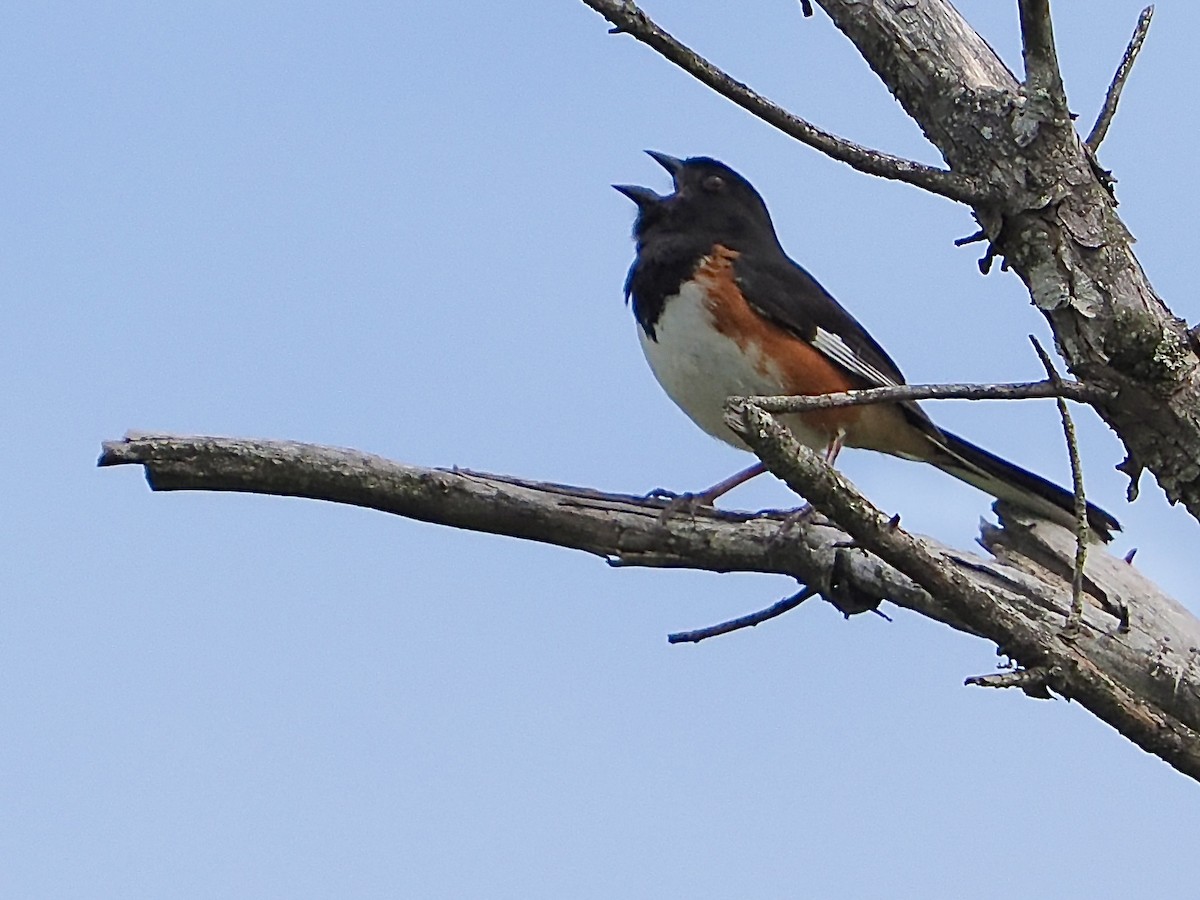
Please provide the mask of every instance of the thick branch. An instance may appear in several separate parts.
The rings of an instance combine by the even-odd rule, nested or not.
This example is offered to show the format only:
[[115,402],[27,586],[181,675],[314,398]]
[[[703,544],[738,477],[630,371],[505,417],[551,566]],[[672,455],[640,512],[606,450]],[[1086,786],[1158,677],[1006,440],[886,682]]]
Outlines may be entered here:
[[[1130,631],[1122,633],[1119,621],[1094,605],[1085,610],[1082,630],[1070,643],[1063,640],[1059,626],[1070,605],[1069,587],[1055,569],[1069,570],[1073,536],[1055,525],[1008,514],[1008,528],[986,532],[985,541],[1005,562],[976,557],[906,533],[819,459],[778,431],[767,414],[746,406],[747,433],[772,468],[845,523],[859,549],[847,548],[848,534],[818,521],[799,522],[786,513],[742,514],[706,510],[664,518],[662,501],[455,470],[427,469],[403,465],[361,452],[287,442],[139,434],[105,444],[100,466],[141,464],[154,490],[221,490],[303,497],[352,504],[421,520],[581,549],[617,564],[781,573],[817,589],[826,597],[884,598],[969,633],[988,636],[1024,666],[1050,665],[1052,689],[1076,700],[1145,748],[1193,777],[1200,778],[1200,745],[1190,730],[1200,727],[1200,673],[1186,648],[1200,646],[1200,624],[1125,563],[1095,552],[1088,557],[1088,578],[1109,605],[1133,607]],[[870,553],[913,571],[915,581]]]
[[941,603],[894,570],[845,550],[846,533],[819,522],[797,525],[789,511],[768,514],[727,512],[701,507],[691,515],[663,516],[668,501],[468,471],[414,467],[358,451],[293,442],[135,433],[104,444],[99,466],[143,465],[149,486],[156,491],[195,490],[245,492],[305,498],[354,505],[422,521],[542,542],[596,554],[614,565],[704,569],[717,572],[757,572],[789,576],[805,584],[827,587],[836,584],[855,596],[883,598],[966,631],[960,622],[948,617]]
[[735,79],[681,43],[651,20],[632,0],[583,0],[586,4],[613,24],[613,31],[629,34],[644,43],[715,91],[786,134],[864,173],[908,183],[948,198],[970,204],[982,199],[978,186],[969,179],[954,173],[866,148],[825,131],[784,109]]

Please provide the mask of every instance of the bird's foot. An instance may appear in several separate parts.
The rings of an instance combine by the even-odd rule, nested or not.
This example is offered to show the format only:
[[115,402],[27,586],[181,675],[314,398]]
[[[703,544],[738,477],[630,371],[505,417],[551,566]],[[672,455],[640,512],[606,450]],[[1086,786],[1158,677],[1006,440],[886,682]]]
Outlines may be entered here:
[[787,540],[791,532],[808,524],[816,514],[816,510],[811,504],[806,502],[801,506],[789,512],[781,522],[777,531],[768,541],[772,549]]
[[678,516],[693,518],[701,508],[713,506],[713,500],[705,493],[675,493],[659,489],[647,495],[647,499],[658,499],[667,501],[659,515],[659,521],[664,523]]
[[672,501],[683,496],[690,496],[686,494],[682,495],[678,493],[665,488],[654,488],[641,497],[645,500],[668,500]]

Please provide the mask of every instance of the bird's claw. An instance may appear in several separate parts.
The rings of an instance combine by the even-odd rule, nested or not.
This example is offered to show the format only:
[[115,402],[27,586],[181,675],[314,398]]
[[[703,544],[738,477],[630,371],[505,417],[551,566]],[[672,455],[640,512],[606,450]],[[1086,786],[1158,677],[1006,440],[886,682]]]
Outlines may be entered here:
[[647,500],[665,500],[672,501],[677,499],[681,496],[688,496],[677,493],[668,489],[659,487],[651,490],[643,495],[642,499]]
[[683,493],[663,492],[656,495],[655,499],[667,500],[658,516],[660,522],[664,523],[680,514],[692,519],[700,508],[713,505],[711,500],[701,493]]

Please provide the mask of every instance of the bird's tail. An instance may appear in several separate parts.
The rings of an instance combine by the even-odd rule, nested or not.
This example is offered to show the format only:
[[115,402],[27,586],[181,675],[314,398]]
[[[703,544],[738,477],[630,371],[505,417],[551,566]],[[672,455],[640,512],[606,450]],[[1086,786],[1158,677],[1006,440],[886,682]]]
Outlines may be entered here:
[[[951,433],[942,431],[936,443],[943,452],[935,455],[929,462],[951,475],[999,499],[1007,501],[1070,528],[1074,527],[1074,494],[1056,484],[1003,459]],[[1087,503],[1087,520],[1093,532],[1104,542],[1112,540],[1112,533],[1121,529],[1115,517],[1091,503]]]

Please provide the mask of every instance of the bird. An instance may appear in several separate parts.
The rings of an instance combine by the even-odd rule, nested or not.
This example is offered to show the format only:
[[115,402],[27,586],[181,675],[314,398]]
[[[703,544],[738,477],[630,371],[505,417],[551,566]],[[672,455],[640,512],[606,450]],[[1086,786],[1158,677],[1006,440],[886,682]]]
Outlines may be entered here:
[[[673,402],[704,432],[743,451],[751,449],[725,422],[725,402],[729,396],[812,395],[905,384],[900,368],[873,337],[808,271],[789,257],[781,245],[765,201],[748,180],[717,159],[701,156],[681,159],[656,151],[645,151],[672,176],[673,190],[664,196],[642,185],[612,185],[638,206],[633,231],[637,254],[625,280],[625,297],[633,312],[642,349],[656,380]],[[937,426],[915,401],[903,401],[818,410],[779,417],[798,441],[823,454],[831,464],[842,447],[863,448],[929,464],[993,496],[1068,527],[1075,527],[1074,493]],[[759,462],[701,492],[684,496],[697,503],[708,505],[726,492],[766,470]],[[1086,516],[1092,536],[1107,542],[1121,526],[1113,516],[1089,502]]]

